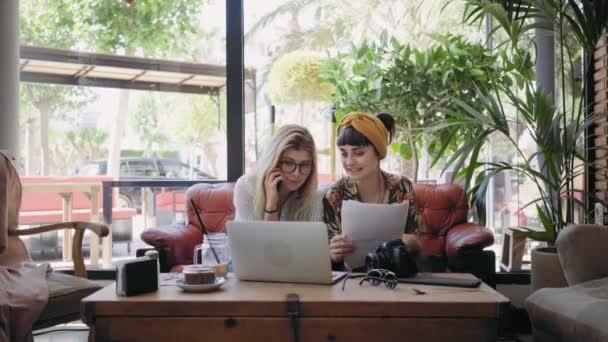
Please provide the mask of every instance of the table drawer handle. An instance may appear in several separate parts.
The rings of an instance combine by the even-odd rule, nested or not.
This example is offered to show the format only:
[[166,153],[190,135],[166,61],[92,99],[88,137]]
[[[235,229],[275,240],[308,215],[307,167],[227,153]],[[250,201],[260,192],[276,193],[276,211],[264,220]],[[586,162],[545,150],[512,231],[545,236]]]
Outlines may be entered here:
[[230,318],[226,319],[225,318],[224,325],[227,328],[233,328],[237,326],[237,322],[236,319]]

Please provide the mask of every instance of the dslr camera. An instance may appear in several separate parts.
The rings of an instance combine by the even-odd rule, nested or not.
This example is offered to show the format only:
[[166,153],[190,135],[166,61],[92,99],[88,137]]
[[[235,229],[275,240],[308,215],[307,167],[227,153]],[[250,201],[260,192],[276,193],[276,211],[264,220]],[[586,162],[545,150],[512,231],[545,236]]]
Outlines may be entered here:
[[418,272],[415,257],[417,253],[410,252],[401,239],[395,239],[384,242],[373,251],[367,255],[365,259],[366,269],[368,272],[373,269],[384,269],[392,271],[399,278],[403,278],[413,276]]

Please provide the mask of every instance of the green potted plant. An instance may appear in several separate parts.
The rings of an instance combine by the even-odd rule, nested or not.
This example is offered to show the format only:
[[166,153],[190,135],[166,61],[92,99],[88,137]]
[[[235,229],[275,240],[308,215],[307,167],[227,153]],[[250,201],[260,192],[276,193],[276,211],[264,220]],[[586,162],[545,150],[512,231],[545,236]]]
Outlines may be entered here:
[[[479,137],[461,145],[448,161],[446,168],[453,168],[465,181],[472,203],[481,208],[485,205],[485,194],[491,179],[501,172],[512,171],[530,180],[538,192],[538,196],[524,205],[535,207],[540,223],[540,229],[529,227],[515,227],[532,240],[545,242],[552,247],[560,231],[570,224],[582,222],[587,217],[585,200],[594,196],[583,189],[575,187],[575,179],[583,174],[588,165],[583,148],[586,129],[604,113],[591,114],[586,111],[580,92],[572,81],[575,70],[575,52],[573,47],[581,47],[587,55],[591,55],[605,28],[608,15],[608,5],[603,1],[556,1],[526,1],[466,0],[468,9],[466,19],[474,22],[482,20],[486,15],[490,15],[498,25],[493,34],[500,34],[507,38],[501,48],[506,52],[505,57],[513,63],[529,60],[536,29],[553,30],[558,47],[558,59],[556,63],[560,80],[561,101],[554,105],[552,96],[528,78],[522,78],[523,83],[494,81],[491,87],[481,83],[476,89],[477,96],[482,99],[483,106],[481,110],[462,100],[455,100],[462,110],[458,125],[478,130]],[[556,253],[549,250],[535,250],[532,255],[532,288],[565,285]],[[509,143],[518,155],[518,160],[512,163],[480,161],[480,152],[490,138],[495,139],[497,135]],[[520,129],[531,137],[536,146],[536,152],[526,154],[519,145],[516,136]],[[581,208],[583,214],[577,218],[575,214],[577,208]],[[556,279],[546,278],[556,274]],[[602,200],[596,199],[600,203],[607,205]],[[540,264],[548,265],[546,270]]]
[[[478,134],[476,128],[453,125],[451,121],[465,110],[455,105],[457,100],[468,100],[469,105],[481,110],[483,105],[475,93],[475,84],[490,85],[493,79],[509,79],[521,77],[521,72],[514,73],[513,66],[497,63],[498,57],[486,49],[482,44],[470,42],[461,36],[449,35],[433,35],[433,44],[423,49],[419,49],[390,37],[384,32],[377,41],[371,42],[366,41],[348,51],[329,58],[321,70],[321,79],[332,85],[331,100],[335,106],[338,119],[350,111],[388,112],[396,116],[399,134],[392,148],[406,160],[411,160],[411,170],[407,175],[417,181],[420,156],[425,152],[431,155],[443,155],[466,142],[476,138]],[[423,127],[442,127],[421,134]]]

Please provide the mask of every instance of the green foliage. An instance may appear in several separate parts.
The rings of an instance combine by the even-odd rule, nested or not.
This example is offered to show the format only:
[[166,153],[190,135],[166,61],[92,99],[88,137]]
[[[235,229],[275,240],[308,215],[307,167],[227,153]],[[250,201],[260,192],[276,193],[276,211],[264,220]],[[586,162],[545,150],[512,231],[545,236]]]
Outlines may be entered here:
[[86,128],[82,129],[78,129],[69,131],[65,133],[65,138],[78,155],[77,157],[82,160],[92,160],[99,159],[106,156],[107,152],[103,147],[109,137],[108,133],[92,128]]
[[[23,44],[48,47],[68,49],[75,45],[79,39],[79,32],[77,29],[77,24],[74,18],[73,11],[79,7],[74,4],[74,1],[62,0],[33,0],[20,3],[20,38]],[[21,89],[28,101],[35,102],[46,100],[57,102],[63,98],[62,94],[67,88],[51,86],[33,86],[27,84]]]
[[[376,39],[385,30],[389,31],[392,35],[416,48],[420,48],[429,45],[429,32],[463,34],[469,37],[483,37],[479,28],[463,24],[461,19],[464,7],[461,1],[456,2],[446,10],[438,13],[451,0],[417,0],[399,1],[365,0],[356,1],[346,0],[283,0],[276,6],[270,6],[268,12],[262,15],[257,21],[253,22],[245,36],[245,43],[254,45],[257,50],[261,44],[270,51],[271,65],[285,54],[297,50],[309,50],[322,52],[347,51],[352,44],[360,46],[365,39]],[[258,89],[265,88],[269,72],[262,69],[258,79]]]
[[[179,153],[178,151],[170,150],[162,150],[158,151],[155,151],[155,155],[158,157],[162,158],[175,159],[179,159]],[[122,149],[121,150],[121,157],[143,157],[147,151],[143,150],[123,149]]]
[[76,29],[78,24],[73,13],[82,5],[79,2],[67,0],[29,0],[20,2],[20,39],[23,44],[68,49],[75,45],[78,41],[80,32]]
[[[114,0],[95,0],[79,1],[57,0],[30,0],[20,2],[21,41],[26,44],[53,48],[78,49],[95,52],[114,53],[152,57],[176,57],[190,52],[191,41],[201,36],[200,11],[206,0],[152,0],[129,2]],[[21,102],[26,112],[24,116],[31,122],[37,111],[44,122],[51,116],[57,114],[63,115],[70,110],[76,110],[93,101],[93,97],[87,88],[77,87],[60,87],[26,83],[22,88]],[[163,143],[163,136],[157,132],[152,132],[154,126],[146,127],[150,117],[141,113],[135,119],[139,135],[145,136],[145,144]],[[72,137],[77,140],[90,138],[91,147],[96,142],[91,134]],[[42,139],[41,143],[43,150],[50,143]],[[43,153],[42,158],[48,158],[49,153]],[[66,158],[58,153],[57,158]],[[91,150],[88,155],[98,152]],[[123,115],[119,120],[127,117]]]
[[331,86],[327,83],[323,82],[319,82],[319,72],[324,60],[316,53],[308,51],[294,51],[283,56],[274,63],[269,76],[270,88],[269,92],[272,104],[299,103],[307,101],[322,101],[327,99],[331,91]]
[[80,7],[74,13],[78,21],[83,27],[84,41],[95,48],[99,52],[122,52],[128,54],[138,51],[149,57],[158,57],[171,55],[177,52],[187,51],[190,41],[188,37],[196,34],[201,24],[196,20],[206,0],[157,0],[135,1],[129,4],[125,1],[107,0],[88,0],[79,3]]
[[541,1],[535,0],[465,0],[466,6],[465,20],[473,23],[482,21],[486,15],[491,15],[498,24],[497,30],[502,29],[507,33],[513,46],[519,43],[526,34],[534,35],[537,27],[558,33],[558,40],[565,38],[567,34],[572,33],[576,41],[587,51],[593,51],[601,36],[605,31],[608,14],[608,4],[604,1],[582,0],[545,0]]
[[146,94],[138,104],[136,111],[130,118],[131,123],[137,136],[144,145],[144,157],[157,156],[159,151],[163,149],[168,144],[169,140],[166,134],[164,133],[158,118],[168,111],[169,105],[157,99],[156,94]]
[[[21,112],[24,119],[31,119],[40,115],[49,115],[49,117],[58,117],[65,116],[65,113],[78,110],[82,108],[96,99],[96,95],[88,89],[80,87],[40,84],[36,83],[20,83],[20,92]],[[48,113],[42,113],[43,108],[47,108],[44,103],[48,104]]]
[[[80,38],[79,24],[75,19],[74,13],[79,10],[80,4],[74,1],[62,0],[33,0],[20,3],[20,37],[22,44],[67,49],[77,44]],[[40,115],[47,115],[51,116],[55,113],[63,113],[81,108],[95,99],[94,95],[87,89],[72,87],[26,83],[22,83],[20,87],[22,112],[29,118]],[[41,103],[49,103],[50,113],[34,113],[41,109]]]
[[[77,22],[73,13],[80,7],[79,3],[65,0],[32,0],[20,2],[20,38],[23,44],[67,49],[77,44],[80,37]],[[29,83],[20,83],[21,121],[31,123],[37,120],[41,123],[46,122],[51,118],[65,116],[67,112],[77,110],[94,101],[95,97],[92,92],[85,88]],[[51,143],[61,146],[65,138],[50,134],[41,124],[40,138],[41,156],[43,166],[41,170],[42,175],[49,172],[49,164],[59,165],[64,162],[65,156],[57,156],[49,150]],[[33,165],[33,157],[29,153],[24,156]],[[91,150],[87,154],[96,153]],[[54,161],[49,160],[54,157]]]
[[[364,39],[379,36],[383,30],[388,30],[401,40],[410,42],[415,47],[425,46],[428,42],[428,32],[453,33],[461,33],[468,32],[468,35],[477,35],[479,30],[475,27],[464,26],[461,20],[463,6],[459,1],[438,16],[436,12],[445,7],[448,0],[436,0],[432,1],[418,0],[401,1],[367,0],[354,1],[348,0],[285,0],[271,9],[250,26],[245,38],[246,42],[264,40],[264,35],[270,38],[277,57],[298,49],[307,49],[315,51],[330,51],[347,49],[351,43],[360,45]],[[266,27],[281,28],[270,31],[264,31]]]
[[[577,43],[585,49],[587,54],[592,56],[601,33],[605,29],[608,16],[608,7],[601,1],[513,1],[467,0],[468,11],[466,18],[472,22],[479,21],[489,13],[499,25],[494,32],[500,32],[508,37],[505,47],[510,53],[509,63],[516,65],[529,59],[529,55],[523,52],[532,50],[531,36],[540,27],[554,32],[559,43],[559,70],[562,82],[560,89],[562,96],[561,106],[556,107],[550,94],[535,85],[532,79],[523,78],[522,92],[511,81],[497,80],[489,86],[481,85],[474,90],[484,106],[475,109],[468,101],[457,100],[458,106],[464,110],[462,125],[476,127],[484,138],[469,141],[462,145],[451,158],[446,167],[454,167],[461,177],[465,178],[473,203],[481,207],[485,206],[485,194],[492,178],[501,172],[513,171],[525,177],[535,185],[539,195],[524,206],[535,205],[542,227],[541,231],[527,227],[519,227],[519,231],[523,232],[529,238],[553,244],[559,232],[567,225],[575,222],[574,208],[586,209],[584,201],[588,199],[597,201],[606,207],[606,202],[581,189],[575,187],[574,180],[584,174],[585,168],[591,164],[585,159],[581,144],[585,136],[585,130],[597,119],[605,117],[606,113],[586,113],[582,104],[568,106],[566,96],[568,88],[565,82],[574,71],[573,58],[577,49],[565,43],[567,36],[574,32]],[[513,163],[480,161],[475,153],[485,145],[490,134],[498,134],[505,138],[517,152],[519,159]],[[516,109],[516,122],[533,140],[537,147],[537,152],[527,156],[520,147],[509,123],[512,119],[507,113],[504,106],[505,101]],[[571,103],[582,101],[573,90]],[[585,221],[586,215],[579,220]]]
[[480,44],[468,42],[462,36],[434,35],[434,43],[426,49],[417,49],[383,33],[378,42],[365,42],[359,46],[353,46],[350,52],[341,54],[329,59],[322,69],[321,78],[335,86],[331,98],[339,118],[350,111],[389,112],[397,117],[397,122],[406,136],[396,142],[392,149],[407,159],[415,158],[423,147],[436,160],[457,149],[460,145],[477,137],[480,131],[475,127],[458,124],[465,111],[456,105],[457,100],[465,101],[474,108],[481,108],[482,104],[474,90],[478,84],[488,85],[496,79],[515,80],[520,83],[524,77],[520,71],[530,69],[532,64],[528,61],[519,65],[500,63],[501,59],[487,50]]
[[[215,132],[219,131],[221,125],[225,120],[226,111],[225,104],[225,94],[220,98],[204,97],[196,95],[174,95],[175,98],[171,101],[172,105],[170,109],[172,115],[165,115],[161,125],[169,132],[180,132],[174,135],[176,139],[185,144],[193,146],[200,146],[208,142]],[[218,109],[218,102],[215,101],[219,101],[220,106]]]

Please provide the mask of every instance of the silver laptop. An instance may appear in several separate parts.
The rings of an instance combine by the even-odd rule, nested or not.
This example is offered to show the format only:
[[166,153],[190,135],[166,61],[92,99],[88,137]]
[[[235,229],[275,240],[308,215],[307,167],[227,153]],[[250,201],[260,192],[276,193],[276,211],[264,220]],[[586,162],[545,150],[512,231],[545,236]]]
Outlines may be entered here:
[[231,221],[227,223],[227,233],[231,251],[234,270],[237,278],[241,280],[324,284],[332,284],[345,276],[346,272],[332,272],[328,245],[326,224],[319,222]]

